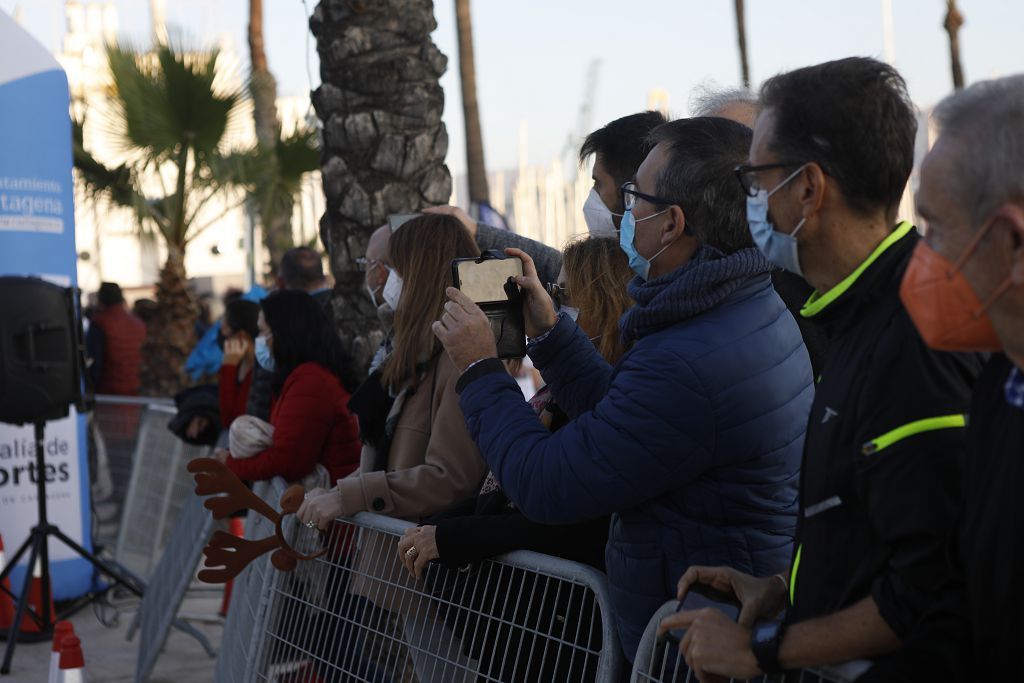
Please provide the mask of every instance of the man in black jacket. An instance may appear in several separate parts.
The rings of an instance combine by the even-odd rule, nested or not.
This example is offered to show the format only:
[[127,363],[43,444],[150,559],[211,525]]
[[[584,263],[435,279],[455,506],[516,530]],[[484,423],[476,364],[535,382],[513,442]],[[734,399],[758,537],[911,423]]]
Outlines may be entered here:
[[912,635],[904,651],[873,669],[866,680],[986,681],[1019,679],[1024,673],[1024,582],[1024,555],[1021,545],[1024,534],[1024,339],[1024,132],[1019,125],[1024,116],[1024,75],[979,83],[942,101],[934,113],[941,133],[922,166],[917,208],[929,229],[905,276],[901,297],[926,342],[932,347],[996,351],[977,383],[969,417],[964,507],[950,554],[956,574],[935,609]]
[[[764,83],[749,164],[736,172],[748,195],[748,218],[755,242],[772,262],[804,277],[816,290],[800,313],[821,323],[830,340],[810,417],[802,465],[800,518],[791,566],[776,576],[759,579],[721,568],[692,568],[680,581],[681,597],[694,582],[731,590],[744,606],[740,625],[715,610],[685,611],[665,621],[663,628],[689,628],[680,649],[702,681],[714,674],[741,678],[823,664],[875,657],[898,650],[945,579],[944,542],[955,521],[965,447],[964,416],[981,361],[977,355],[941,353],[926,347],[898,297],[901,280],[919,237],[910,223],[895,224],[898,206],[912,166],[916,119],[902,78],[892,67],[869,58],[848,58],[782,74]],[[755,620],[775,618],[783,607],[789,607],[782,623],[761,623],[748,630]]]

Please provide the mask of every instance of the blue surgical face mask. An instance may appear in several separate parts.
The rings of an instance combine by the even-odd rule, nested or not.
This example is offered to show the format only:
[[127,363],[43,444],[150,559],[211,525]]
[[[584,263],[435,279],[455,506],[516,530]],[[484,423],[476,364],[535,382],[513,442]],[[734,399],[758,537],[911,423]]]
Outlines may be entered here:
[[276,367],[274,358],[268,346],[266,337],[262,335],[256,337],[254,348],[255,357],[258,364],[265,370],[269,372],[274,372]]
[[768,219],[769,198],[793,179],[805,168],[805,164],[788,176],[772,190],[760,189],[754,197],[747,197],[747,216],[749,227],[753,240],[766,259],[775,265],[802,277],[803,273],[799,261],[796,236],[807,220],[803,218],[789,234],[778,231]]
[[665,213],[668,209],[637,220],[633,217],[631,209],[626,209],[620,223],[620,247],[628,257],[630,267],[642,280],[647,280],[651,264],[669,245],[664,247],[648,259],[639,254],[634,244],[637,223],[645,221]]

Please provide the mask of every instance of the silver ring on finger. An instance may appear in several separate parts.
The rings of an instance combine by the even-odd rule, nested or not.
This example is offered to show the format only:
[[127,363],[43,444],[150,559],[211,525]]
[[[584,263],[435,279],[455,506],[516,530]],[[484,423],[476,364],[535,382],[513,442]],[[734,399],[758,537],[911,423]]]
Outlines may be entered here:
[[415,546],[411,546],[405,553],[406,557],[410,559],[415,559],[419,554],[418,550]]
[[310,520],[305,523],[305,525],[308,529],[312,529],[316,528],[316,524],[314,520]]

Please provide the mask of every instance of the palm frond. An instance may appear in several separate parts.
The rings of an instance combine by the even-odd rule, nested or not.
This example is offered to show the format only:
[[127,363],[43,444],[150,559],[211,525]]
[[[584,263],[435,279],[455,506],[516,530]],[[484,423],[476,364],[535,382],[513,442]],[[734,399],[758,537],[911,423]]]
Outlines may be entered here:
[[302,190],[302,181],[306,174],[318,169],[320,156],[315,129],[300,127],[278,141],[272,152],[261,150],[255,160],[259,167],[258,173],[249,177],[254,182],[249,186],[252,197],[265,224],[273,216],[285,213],[290,216],[293,203]]
[[130,149],[152,158],[166,159],[177,153],[181,144],[189,147],[199,157],[215,153],[222,143],[230,122],[245,97],[242,85],[228,86],[218,72],[218,51],[189,49],[183,46],[160,44],[154,53],[141,53],[130,47],[115,45],[107,49],[113,84],[113,101],[116,120],[123,132],[123,140]]
[[127,152],[153,159],[165,159],[171,156],[183,139],[175,124],[171,100],[175,98],[164,85],[160,67],[150,54],[142,53],[129,46],[111,45],[108,49],[108,60],[112,81],[112,95],[111,102],[113,116],[109,128],[110,136]]
[[138,181],[138,169],[127,164],[121,164],[112,168],[107,166],[95,158],[84,146],[84,119],[72,118],[73,161],[82,190],[93,201],[98,203],[107,202],[115,206],[131,210],[135,213],[141,233],[145,235],[154,228],[161,230],[161,215],[157,207],[153,207],[137,189]]
[[298,186],[305,174],[318,170],[320,163],[320,153],[317,133],[315,129],[307,127],[298,127],[291,134],[282,138],[278,143],[275,150],[278,163],[278,177],[286,183]]

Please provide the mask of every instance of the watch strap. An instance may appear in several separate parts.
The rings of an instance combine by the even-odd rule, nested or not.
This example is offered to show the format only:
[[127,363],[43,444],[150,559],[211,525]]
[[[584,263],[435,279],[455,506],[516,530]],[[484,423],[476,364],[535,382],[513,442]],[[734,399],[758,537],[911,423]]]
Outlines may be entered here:
[[751,647],[759,667],[763,673],[770,675],[784,673],[778,661],[778,655],[785,628],[783,623],[778,622],[756,626],[752,632]]

